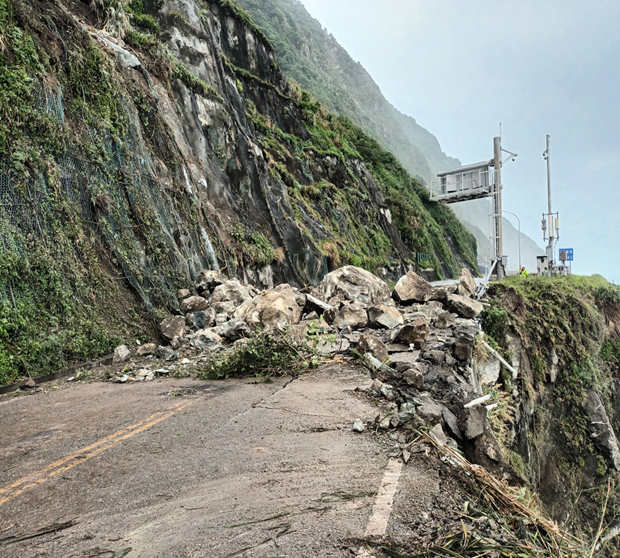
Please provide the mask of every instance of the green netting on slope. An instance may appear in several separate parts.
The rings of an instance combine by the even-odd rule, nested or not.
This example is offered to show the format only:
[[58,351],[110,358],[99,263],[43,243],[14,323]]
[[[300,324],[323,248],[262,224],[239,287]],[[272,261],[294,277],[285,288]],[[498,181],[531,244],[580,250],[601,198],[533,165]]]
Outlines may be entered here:
[[[108,136],[102,141],[108,157],[103,165],[80,158],[73,148],[56,159],[62,193],[77,210],[84,229],[102,239],[111,251],[123,275],[150,311],[161,305],[172,307],[177,305],[175,290],[205,269],[217,267],[217,261],[208,235],[200,224],[196,208],[197,200],[185,195],[177,199],[165,194],[154,176],[153,165],[137,120],[133,115],[130,106],[126,104],[127,132],[122,147]],[[49,193],[42,177],[25,185],[18,185],[11,175],[7,162],[0,162],[0,250],[25,256],[34,242],[54,242],[50,228],[46,226],[46,219],[54,216],[53,203],[47,203]],[[61,90],[39,85],[34,94],[36,106],[64,122]],[[7,287],[0,283],[0,297],[8,299]],[[96,134],[92,129],[93,140],[97,141]]]

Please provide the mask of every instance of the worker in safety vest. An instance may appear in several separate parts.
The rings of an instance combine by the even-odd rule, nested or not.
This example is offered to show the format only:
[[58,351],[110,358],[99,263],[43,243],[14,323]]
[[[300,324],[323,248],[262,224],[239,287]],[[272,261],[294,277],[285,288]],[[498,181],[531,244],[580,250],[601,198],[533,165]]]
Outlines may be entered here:
[[521,267],[520,271],[520,275],[524,277],[527,277],[528,275],[528,273],[525,267]]

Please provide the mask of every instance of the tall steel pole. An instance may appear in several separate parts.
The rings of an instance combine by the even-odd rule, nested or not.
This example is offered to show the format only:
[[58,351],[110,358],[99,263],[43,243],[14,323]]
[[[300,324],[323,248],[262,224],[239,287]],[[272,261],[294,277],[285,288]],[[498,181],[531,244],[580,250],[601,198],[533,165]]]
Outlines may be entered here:
[[546,135],[546,152],[547,174],[548,207],[548,234],[549,232],[548,249],[547,251],[549,256],[550,264],[553,260],[554,226],[554,220],[552,210],[551,182],[550,161],[550,135]]
[[494,211],[495,257],[497,261],[497,272],[498,278],[503,278],[505,275],[502,262],[503,252],[503,234],[502,211],[502,182],[501,178],[502,160],[501,137],[494,137],[494,193],[493,197]]

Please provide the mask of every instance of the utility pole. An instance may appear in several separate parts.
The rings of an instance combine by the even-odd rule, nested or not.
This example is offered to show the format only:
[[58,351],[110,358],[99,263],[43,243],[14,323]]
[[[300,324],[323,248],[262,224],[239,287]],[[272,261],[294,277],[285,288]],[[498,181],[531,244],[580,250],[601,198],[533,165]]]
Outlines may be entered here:
[[505,276],[505,270],[503,264],[503,234],[502,211],[502,183],[501,179],[502,159],[501,137],[494,137],[494,178],[493,201],[493,223],[494,241],[496,265],[496,271],[498,279],[503,279]]
[[550,135],[546,135],[546,149],[543,156],[546,161],[547,173],[548,214],[543,214],[542,226],[544,239],[548,234],[548,242],[546,250],[549,264],[549,276],[551,276],[555,262],[554,255],[555,242],[559,239],[560,220],[558,213],[553,213],[552,208],[551,181],[550,156]]

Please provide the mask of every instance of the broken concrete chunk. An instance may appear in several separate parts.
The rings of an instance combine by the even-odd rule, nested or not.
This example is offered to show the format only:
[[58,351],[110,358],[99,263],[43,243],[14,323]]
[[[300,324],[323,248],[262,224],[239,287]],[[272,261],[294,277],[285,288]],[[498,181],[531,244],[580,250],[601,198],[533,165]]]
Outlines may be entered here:
[[317,288],[315,295],[322,300],[328,300],[337,295],[341,295],[345,300],[361,302],[367,304],[375,304],[380,303],[388,299],[390,295],[390,290],[387,283],[366,270],[352,266],[345,266],[326,275]]
[[122,345],[118,347],[114,350],[113,364],[117,364],[125,362],[131,358],[131,353],[126,345]]
[[166,340],[171,341],[176,337],[180,337],[184,335],[185,331],[185,318],[182,316],[171,316],[164,319],[161,323],[159,327],[162,335]]
[[408,324],[407,324],[400,329],[395,338],[396,341],[409,345],[413,345],[417,349],[422,349],[428,340],[430,333],[430,327],[426,318],[421,316],[415,318]]
[[424,302],[426,296],[430,291],[432,287],[429,283],[413,271],[410,271],[404,276],[400,278],[394,289],[393,294],[394,299],[404,304],[410,304],[416,302]]
[[402,315],[395,307],[384,304],[380,304],[370,307],[368,311],[369,326],[379,329],[383,328],[388,329],[393,329],[404,324],[404,319]]
[[362,354],[370,353],[383,363],[387,361],[389,357],[387,350],[384,344],[381,340],[374,336],[366,334],[361,334],[356,350]]
[[455,312],[465,318],[474,318],[480,314],[484,308],[481,302],[459,295],[454,294],[448,296],[448,303],[449,309]]
[[209,306],[208,301],[204,298],[200,296],[192,296],[182,301],[181,306],[181,310],[185,313],[192,313],[198,311],[202,311],[206,310]]

